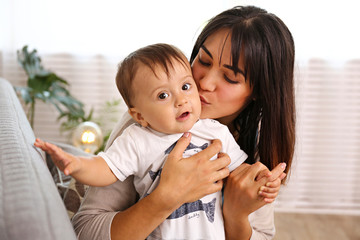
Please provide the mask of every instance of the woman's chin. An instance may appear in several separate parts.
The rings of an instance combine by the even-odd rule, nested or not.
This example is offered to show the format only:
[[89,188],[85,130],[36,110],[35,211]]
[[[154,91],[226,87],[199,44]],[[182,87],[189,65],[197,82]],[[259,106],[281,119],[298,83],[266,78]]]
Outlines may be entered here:
[[204,111],[203,111],[200,116],[200,119],[208,119],[209,118],[214,119],[214,117],[215,119],[214,114],[210,114]]

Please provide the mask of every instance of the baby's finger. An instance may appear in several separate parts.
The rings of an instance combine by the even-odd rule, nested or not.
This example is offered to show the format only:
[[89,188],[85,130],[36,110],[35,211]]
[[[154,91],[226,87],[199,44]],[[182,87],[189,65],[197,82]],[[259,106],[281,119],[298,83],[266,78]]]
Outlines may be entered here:
[[66,166],[65,167],[64,171],[63,171],[65,175],[71,175],[77,171],[78,169],[78,164],[77,166],[76,162],[71,162]]
[[267,203],[271,203],[276,199],[274,198],[264,198],[264,201]]
[[65,172],[63,173],[67,176],[71,174],[72,172],[70,167],[66,167],[63,172]]
[[260,190],[259,192],[271,193],[275,193],[279,191],[280,187],[281,186],[277,187],[272,188],[274,187],[268,187],[262,186],[261,188],[260,186]]
[[34,147],[35,146],[42,149],[42,150],[46,151],[46,147],[45,146],[44,141],[40,140],[42,139],[36,138],[34,143]]
[[64,171],[63,171],[65,175],[68,175],[66,176],[73,174],[74,170],[72,164],[70,163],[69,165],[65,167]]
[[44,142],[44,144],[49,154],[57,154],[59,150],[59,148],[53,144],[46,142]]
[[281,184],[281,180],[279,179],[276,180],[272,182],[267,182],[265,185],[266,187],[271,188],[279,189]]
[[270,199],[276,199],[276,198],[278,194],[278,192],[274,193],[271,193],[259,192],[259,196]]

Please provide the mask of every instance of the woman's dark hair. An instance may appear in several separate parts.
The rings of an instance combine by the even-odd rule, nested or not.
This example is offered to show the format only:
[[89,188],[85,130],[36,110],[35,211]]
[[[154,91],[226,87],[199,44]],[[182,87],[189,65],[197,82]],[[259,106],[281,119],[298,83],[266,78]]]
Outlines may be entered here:
[[240,56],[244,56],[246,79],[253,88],[252,102],[244,109],[234,121],[234,125],[239,135],[237,142],[248,155],[248,163],[253,163],[258,159],[271,170],[279,163],[283,162],[287,163],[287,173],[290,168],[294,152],[295,138],[295,110],[294,87],[294,59],[295,55],[294,42],[291,33],[281,19],[274,15],[254,6],[238,6],[223,12],[211,19],[200,34],[191,53],[190,64],[195,60],[200,48],[208,37],[221,29],[228,29],[231,36],[231,57],[233,66],[238,66]]

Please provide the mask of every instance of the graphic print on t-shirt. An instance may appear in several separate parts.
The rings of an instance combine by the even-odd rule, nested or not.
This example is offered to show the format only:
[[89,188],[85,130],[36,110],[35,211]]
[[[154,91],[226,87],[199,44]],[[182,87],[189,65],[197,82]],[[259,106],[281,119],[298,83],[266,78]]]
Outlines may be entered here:
[[[208,143],[206,143],[201,146],[197,146],[191,143],[190,143],[185,150],[184,153],[189,150],[196,150],[194,151],[199,152],[207,148],[208,147]],[[175,146],[177,142],[177,141],[171,145],[166,151],[165,149],[165,154],[169,154],[173,149]]]
[[[209,222],[214,222],[215,207],[216,199],[217,198],[213,198],[210,202],[206,203],[204,203],[200,200],[194,202],[186,203],[181,206],[172,213],[167,219],[174,219],[179,218],[191,213],[199,211],[204,211],[206,215]],[[184,155],[192,155],[203,150],[208,147],[208,143],[206,143],[201,146],[197,146],[194,144],[190,143],[184,152]],[[156,178],[161,175],[162,168],[157,171],[149,171],[149,176],[154,182]],[[173,149],[175,146],[177,142],[173,143],[168,149],[165,150],[165,155],[169,154]]]
[[207,218],[211,223],[214,222],[214,218],[215,208],[216,198],[214,198],[208,203],[204,203],[200,200],[193,202],[184,204],[173,212],[167,219],[172,219],[179,218],[190,213],[198,211],[205,211]]

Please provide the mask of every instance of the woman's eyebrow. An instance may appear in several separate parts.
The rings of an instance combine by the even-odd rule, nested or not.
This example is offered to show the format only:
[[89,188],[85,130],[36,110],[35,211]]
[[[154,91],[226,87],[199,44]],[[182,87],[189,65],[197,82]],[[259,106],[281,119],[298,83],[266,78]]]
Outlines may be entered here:
[[246,75],[243,70],[242,70],[235,66],[232,66],[225,64],[223,65],[226,69],[227,68],[231,70],[236,74],[239,73],[243,75],[245,78],[246,76]]
[[211,59],[213,59],[213,57],[209,50],[203,45],[202,44],[201,49],[202,49],[208,54]]

